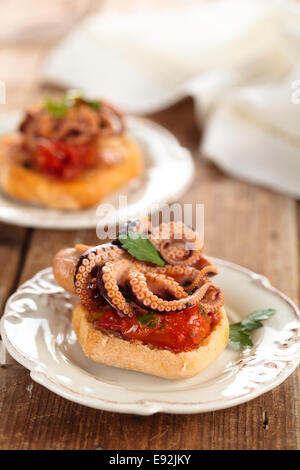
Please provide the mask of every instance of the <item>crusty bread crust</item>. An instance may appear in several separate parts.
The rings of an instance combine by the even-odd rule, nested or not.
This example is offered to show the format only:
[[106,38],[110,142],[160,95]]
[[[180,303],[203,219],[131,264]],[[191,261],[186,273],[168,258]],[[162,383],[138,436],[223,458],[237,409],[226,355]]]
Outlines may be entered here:
[[120,162],[110,166],[87,170],[76,180],[61,182],[19,164],[15,162],[7,150],[11,143],[19,139],[19,135],[10,135],[1,139],[0,144],[0,188],[10,196],[25,202],[33,203],[57,209],[76,210],[99,204],[105,196],[122,186],[132,179],[139,176],[143,169],[143,165],[139,147],[132,139],[125,135],[102,138],[102,146],[113,150],[120,150],[124,157]]
[[84,352],[87,356],[95,361],[111,366],[138,371],[170,379],[183,379],[195,376],[207,367],[219,356],[226,346],[229,335],[229,328],[226,313],[223,307],[220,310],[220,321],[213,329],[210,335],[203,342],[198,349],[189,352],[173,353],[171,351],[151,348],[137,341],[128,341],[105,333],[95,328],[88,319],[87,312],[80,303],[74,310],[73,315],[73,328]]

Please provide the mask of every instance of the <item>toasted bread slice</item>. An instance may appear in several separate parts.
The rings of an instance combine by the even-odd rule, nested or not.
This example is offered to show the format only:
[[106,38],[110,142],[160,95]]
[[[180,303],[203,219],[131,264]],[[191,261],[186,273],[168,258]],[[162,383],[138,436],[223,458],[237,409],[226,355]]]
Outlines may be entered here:
[[33,169],[27,168],[16,161],[8,150],[13,142],[18,142],[19,135],[4,136],[0,142],[0,188],[8,195],[24,202],[33,203],[52,208],[70,210],[76,210],[86,208],[100,203],[104,197],[127,183],[132,179],[137,177],[143,172],[143,162],[138,145],[129,137],[124,135],[102,138],[102,145],[109,149],[120,151],[123,157],[121,161],[110,166],[102,166],[84,171],[80,177],[71,181],[58,181]]
[[138,341],[128,341],[97,329],[89,319],[87,312],[80,303],[73,311],[73,328],[85,355],[96,361],[110,366],[133,370],[170,379],[183,379],[192,377],[198,374],[212,363],[222,352],[227,345],[229,334],[229,326],[225,310],[222,306],[219,312],[220,316],[219,322],[212,330],[209,336],[203,340],[202,344],[197,349],[187,352],[176,353],[166,350],[150,347]]

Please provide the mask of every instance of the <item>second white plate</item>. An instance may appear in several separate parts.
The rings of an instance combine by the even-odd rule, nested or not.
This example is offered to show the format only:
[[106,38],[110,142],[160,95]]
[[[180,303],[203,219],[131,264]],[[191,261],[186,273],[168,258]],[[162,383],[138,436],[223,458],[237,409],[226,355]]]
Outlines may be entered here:
[[[127,117],[127,132],[138,142],[144,158],[145,170],[141,177],[132,181],[118,191],[105,198],[102,203],[114,206],[114,210],[107,210],[97,211],[97,206],[88,209],[76,211],[64,211],[44,208],[32,205],[25,204],[9,198],[0,191],[0,221],[16,225],[38,228],[59,229],[72,229],[101,228],[115,224],[117,220],[120,224],[132,217],[148,213],[151,207],[155,206],[157,210],[165,204],[177,200],[185,191],[193,179],[194,166],[192,157],[188,150],[182,147],[173,135],[162,127],[146,119]],[[14,131],[20,118],[20,113],[13,113],[0,117],[0,135],[6,133]],[[126,206],[119,205],[119,196],[124,196],[128,199]]]

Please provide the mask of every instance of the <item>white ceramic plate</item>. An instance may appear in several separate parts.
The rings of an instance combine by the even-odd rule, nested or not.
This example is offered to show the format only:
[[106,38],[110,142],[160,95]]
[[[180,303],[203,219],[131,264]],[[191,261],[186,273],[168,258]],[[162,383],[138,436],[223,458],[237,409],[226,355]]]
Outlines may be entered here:
[[226,308],[231,322],[238,321],[254,310],[264,308],[276,308],[276,314],[266,321],[264,327],[255,331],[253,335],[254,346],[241,352],[227,347],[221,356],[206,370],[194,378],[180,381],[172,381],[140,373],[104,366],[89,359],[84,355],[71,327],[71,312],[76,299],[55,284],[50,267],[42,271],[21,286],[15,294],[8,300],[1,324],[1,332],[3,341],[10,354],[30,371],[32,379],[65,398],[84,405],[109,411],[149,415],[157,412],[180,413],[200,413],[230,407],[250,400],[280,384],[294,371],[300,360],[300,314],[295,305],[283,294],[271,286],[267,279],[248,270],[224,261],[214,259],[220,270],[215,282],[223,289],[226,299]]
[[[21,203],[8,197],[0,192],[0,220],[11,224],[37,228],[68,229],[100,228],[115,224],[117,219],[120,224],[140,214],[147,214],[155,204],[158,210],[163,204],[171,202],[177,199],[185,192],[192,180],[194,171],[193,159],[187,149],[183,148],[172,134],[162,127],[148,120],[141,118],[128,117],[126,122],[129,134],[138,142],[144,158],[145,170],[141,177],[131,181],[128,185],[124,186],[103,200],[103,204],[111,204],[116,210],[103,211],[104,213],[97,212],[97,206],[88,209],[76,211],[65,211],[49,209]],[[20,113],[12,113],[0,117],[0,135],[14,131],[20,118]],[[119,195],[127,196],[127,207],[119,207]]]

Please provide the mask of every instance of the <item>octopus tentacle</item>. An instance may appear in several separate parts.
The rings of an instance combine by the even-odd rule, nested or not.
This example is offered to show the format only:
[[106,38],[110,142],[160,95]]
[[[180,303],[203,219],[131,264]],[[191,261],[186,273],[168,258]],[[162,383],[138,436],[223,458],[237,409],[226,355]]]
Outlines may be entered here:
[[[187,297],[188,295],[184,290],[173,278],[162,275],[158,275],[154,273],[150,273],[144,274],[139,271],[131,270],[128,275],[128,279],[131,291],[135,302],[145,309],[149,309],[163,313],[172,311],[172,307],[170,305],[170,300],[165,299],[160,295],[155,294],[152,287],[156,286],[160,293],[166,294],[170,294],[178,300]],[[148,285],[149,281],[152,283],[151,289]]]
[[114,262],[107,262],[97,274],[97,282],[100,292],[109,303],[121,313],[130,317],[134,316],[134,310],[131,304],[126,299],[118,286],[126,286],[127,279],[129,274],[129,270],[132,264],[127,258],[122,258]]
[[171,222],[168,224],[162,224],[159,226],[154,228],[149,236],[150,240],[156,247],[165,261],[169,264],[178,264],[186,266],[194,264],[201,256],[201,252],[203,243],[199,236],[196,232],[182,224],[181,222]]
[[200,271],[203,267],[210,266],[215,266],[212,261],[207,258],[207,256],[202,253],[201,254],[201,255],[195,263],[193,263],[193,267],[194,267]]
[[217,274],[218,273],[218,269],[216,266],[212,265],[202,268],[202,270],[197,273],[196,276],[192,282],[192,283],[186,286],[187,290],[193,291],[195,289],[199,286],[205,276]]
[[167,265],[163,267],[154,267],[152,271],[157,273],[172,277],[174,280],[184,288],[186,292],[192,291],[191,287],[190,287],[197,277],[199,273],[199,271],[193,267],[188,266],[176,265]]
[[224,297],[221,291],[208,278],[218,273],[217,267],[212,264],[202,253],[202,242],[195,232],[179,223],[162,224],[153,230],[148,217],[138,220],[130,221],[120,229],[121,233],[129,230],[147,233],[149,238],[155,245],[168,264],[163,267],[135,260],[117,244],[113,242],[90,249],[81,256],[77,265],[74,278],[75,289],[82,303],[90,310],[99,306],[99,301],[104,298],[109,303],[122,315],[133,316],[141,309],[154,311],[159,313],[176,312],[195,305],[200,304],[210,312],[216,311],[224,303]]
[[206,294],[203,299],[202,298],[201,304],[204,308],[206,310],[210,312],[215,312],[219,310],[220,308],[224,303],[224,295],[220,288],[218,288],[212,284],[212,286],[208,289]]
[[199,287],[200,283],[205,276],[213,275],[218,273],[218,268],[212,264],[202,268],[200,271],[194,267],[190,266],[174,265],[167,265],[163,267],[156,267],[152,268],[152,271],[170,276],[174,278],[178,282],[186,288],[186,290],[190,291],[198,287]]
[[[176,312],[200,303],[207,291],[213,284],[210,282],[206,282],[191,295],[188,295],[185,291],[184,293],[179,289],[177,289],[177,297],[173,300],[166,300],[160,297],[159,297],[150,290],[147,284],[147,276],[139,271],[130,271],[128,276],[129,282],[134,299],[138,303],[147,310],[155,311],[161,313]],[[175,288],[175,284],[169,286]]]
[[156,294],[162,296],[170,294],[177,299],[187,297],[187,293],[184,289],[172,276],[168,276],[164,274],[157,274],[154,270],[154,272],[150,271],[146,271],[144,275],[145,275],[147,282],[150,286],[152,290],[155,290]]
[[119,258],[123,255],[123,250],[116,246],[109,243],[107,244],[98,246],[88,250],[81,256],[78,262],[75,273],[74,278],[75,293],[78,295],[83,305],[90,310],[97,307],[98,303],[89,294],[89,287],[97,275],[97,268],[103,265],[110,260],[115,260]]

